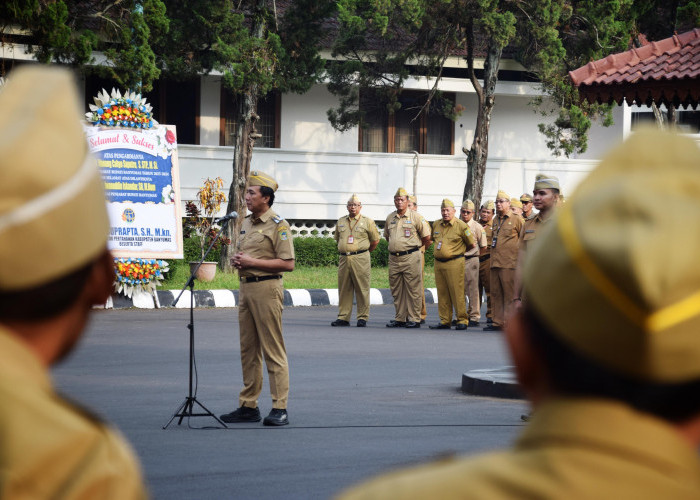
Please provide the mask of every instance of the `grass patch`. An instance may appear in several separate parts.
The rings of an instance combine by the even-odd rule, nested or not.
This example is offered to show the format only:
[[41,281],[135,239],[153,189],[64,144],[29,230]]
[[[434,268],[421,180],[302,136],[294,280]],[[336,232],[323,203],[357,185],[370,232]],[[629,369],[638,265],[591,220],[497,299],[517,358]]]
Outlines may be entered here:
[[[293,272],[284,274],[284,284],[286,289],[337,288],[337,267],[333,266],[312,267],[308,266],[296,266]],[[170,270],[168,279],[164,283],[161,289],[168,290],[177,290],[183,287],[190,275],[189,266],[185,261],[170,261]],[[218,269],[214,281],[206,283],[195,281],[195,289],[202,290],[216,290],[220,289],[237,290],[239,286],[238,273],[227,274]],[[389,288],[388,277],[388,269],[384,267],[372,267],[371,272],[371,287],[376,288]],[[432,267],[426,267],[424,274],[424,287],[429,288],[435,288],[434,272]]]

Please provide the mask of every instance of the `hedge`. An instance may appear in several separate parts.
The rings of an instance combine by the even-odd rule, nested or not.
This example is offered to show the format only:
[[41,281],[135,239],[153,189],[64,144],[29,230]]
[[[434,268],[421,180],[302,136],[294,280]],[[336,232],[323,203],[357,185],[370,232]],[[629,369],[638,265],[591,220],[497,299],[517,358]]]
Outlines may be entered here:
[[[313,267],[338,266],[338,257],[337,244],[333,238],[301,237],[297,236],[293,239],[296,261],[296,265]],[[371,254],[371,267],[388,267],[388,241],[381,238],[376,248]],[[198,261],[200,257],[199,237],[184,238],[184,262]],[[425,265],[433,266],[433,246],[430,246],[425,255]],[[207,257],[207,261],[218,261],[220,257],[220,249],[213,249]]]

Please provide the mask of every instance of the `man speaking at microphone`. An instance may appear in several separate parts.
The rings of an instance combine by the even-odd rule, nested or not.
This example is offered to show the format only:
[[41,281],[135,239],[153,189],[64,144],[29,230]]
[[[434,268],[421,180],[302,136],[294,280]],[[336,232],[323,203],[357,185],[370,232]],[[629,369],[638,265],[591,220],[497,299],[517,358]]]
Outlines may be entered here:
[[262,389],[263,378],[262,363],[264,357],[267,368],[273,408],[263,422],[264,425],[281,426],[288,424],[287,403],[289,387],[289,376],[286,350],[282,334],[282,316],[284,289],[281,272],[294,271],[295,258],[291,232],[288,223],[271,210],[278,184],[271,176],[259,171],[251,171],[245,195],[246,206],[250,214],[244,219],[238,240],[238,251],[230,262],[239,272],[240,280],[239,303],[239,321],[241,360],[244,387],[240,393],[238,409],[219,418],[226,423],[260,422],[261,416],[257,401]]

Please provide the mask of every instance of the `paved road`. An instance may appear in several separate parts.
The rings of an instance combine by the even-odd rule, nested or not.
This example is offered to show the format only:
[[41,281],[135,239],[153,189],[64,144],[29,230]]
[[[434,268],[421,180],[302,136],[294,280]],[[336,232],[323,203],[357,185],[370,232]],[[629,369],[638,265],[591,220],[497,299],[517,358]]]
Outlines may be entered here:
[[[284,311],[284,328],[291,370],[290,426],[269,429],[258,424],[239,424],[230,430],[196,430],[176,421],[166,430],[161,430],[187,394],[188,340],[186,310],[141,310],[97,311],[88,334],[75,354],[53,372],[59,389],[93,408],[117,425],[130,440],[141,458],[150,491],[155,499],[206,499],[329,498],[340,490],[374,474],[400,466],[418,463],[449,453],[464,454],[508,445],[520,430],[519,415],[526,410],[525,402],[466,396],[460,392],[461,374],[470,369],[498,367],[509,363],[499,334],[471,330],[465,333],[384,328],[384,324],[393,317],[393,306],[373,306],[368,329],[329,327],[336,314],[336,307],[296,307]],[[234,409],[241,384],[236,309],[197,309],[195,315],[198,400],[217,415]],[[191,418],[191,427],[206,427],[217,423],[208,417]],[[260,404],[263,415],[271,409],[266,381]],[[429,306],[429,319],[437,318],[436,306]]]

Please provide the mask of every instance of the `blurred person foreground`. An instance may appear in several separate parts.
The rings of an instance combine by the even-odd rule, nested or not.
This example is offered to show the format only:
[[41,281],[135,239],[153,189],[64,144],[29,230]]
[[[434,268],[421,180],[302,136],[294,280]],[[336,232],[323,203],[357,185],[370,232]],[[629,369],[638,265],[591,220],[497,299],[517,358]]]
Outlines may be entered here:
[[[474,458],[452,459],[379,477],[344,493],[342,499],[397,498],[573,498],[700,499],[700,397],[700,268],[696,265],[700,243],[700,150],[691,140],[655,130],[635,133],[627,142],[610,153],[584,181],[528,249],[524,264],[522,302],[506,325],[506,336],[518,379],[533,408],[532,419],[511,450]],[[674,258],[667,258],[670,246]]]

